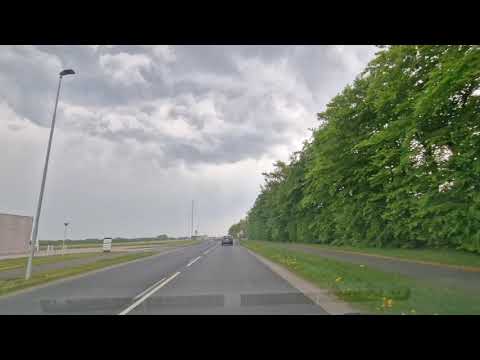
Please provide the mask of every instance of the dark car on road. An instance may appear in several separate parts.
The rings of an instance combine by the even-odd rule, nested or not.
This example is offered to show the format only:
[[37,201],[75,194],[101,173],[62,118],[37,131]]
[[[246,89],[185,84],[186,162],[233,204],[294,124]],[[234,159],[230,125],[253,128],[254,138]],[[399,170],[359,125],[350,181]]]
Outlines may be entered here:
[[224,236],[222,239],[221,244],[222,246],[227,245],[232,245],[233,247],[233,237],[231,236]]

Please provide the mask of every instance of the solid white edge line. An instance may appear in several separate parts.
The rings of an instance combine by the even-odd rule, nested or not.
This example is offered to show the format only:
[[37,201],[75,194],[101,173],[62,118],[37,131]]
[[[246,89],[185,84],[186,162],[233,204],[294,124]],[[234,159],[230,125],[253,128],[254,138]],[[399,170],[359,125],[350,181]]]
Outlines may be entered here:
[[135,308],[140,304],[147,299],[157,291],[160,289],[181,273],[177,272],[174,274],[154,288],[149,292],[128,307],[126,309],[119,313],[119,315],[125,315]]
[[191,266],[193,264],[201,258],[203,256],[198,256],[198,257],[189,262],[186,266],[187,267]]
[[160,280],[156,282],[150,286],[133,298],[133,300],[136,300],[141,297],[150,290],[156,286],[160,283],[165,280],[165,277]]

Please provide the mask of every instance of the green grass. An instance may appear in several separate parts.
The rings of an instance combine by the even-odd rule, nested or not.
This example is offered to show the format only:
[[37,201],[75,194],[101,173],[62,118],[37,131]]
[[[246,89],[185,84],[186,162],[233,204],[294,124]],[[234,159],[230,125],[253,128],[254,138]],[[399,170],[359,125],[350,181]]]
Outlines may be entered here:
[[[74,254],[57,255],[47,256],[33,257],[33,265],[51,264],[66,261],[85,258],[93,257],[101,255],[101,253],[78,253]],[[25,267],[27,262],[28,257],[21,257],[12,259],[0,260],[0,271],[2,271]]]
[[368,267],[329,259],[316,255],[293,251],[276,243],[249,240],[240,242],[242,245],[275,262],[282,265],[299,276],[315,284],[320,288],[331,290],[335,296],[346,301],[359,310],[375,314],[480,314],[480,301],[473,296],[461,292],[457,290],[441,288],[429,283],[421,282],[399,274],[389,273]]
[[160,244],[164,244],[170,246],[185,246],[198,244],[201,242],[198,240],[168,240],[160,242]]
[[100,260],[88,264],[56,270],[34,273],[29,280],[19,279],[0,280],[0,295],[4,295],[8,293],[49,282],[55,280],[72,276],[117,264],[134,260],[156,254],[153,252],[145,252],[141,253],[137,253],[127,254],[119,257],[99,259]]
[[123,243],[117,244],[112,245],[115,246],[126,246],[134,248],[138,248],[147,246],[152,245],[164,245],[168,247],[183,246],[193,245],[199,243],[199,241],[195,240],[175,240],[173,241],[153,241],[141,242],[131,243],[121,244]]
[[[159,240],[143,241],[121,242],[116,242],[113,239],[112,246],[115,247],[143,247],[146,245],[155,245],[178,246],[185,246],[194,244],[200,242],[197,240]],[[82,243],[74,244],[70,243],[65,245],[67,249],[88,248],[101,248],[103,245],[103,243],[93,243]],[[61,244],[54,245],[56,249],[61,249]],[[40,248],[42,250],[46,250],[46,245],[41,245]]]
[[389,248],[356,247],[350,246],[332,246],[320,244],[312,244],[298,243],[298,244],[310,246],[317,248],[332,250],[348,251],[366,254],[371,254],[403,259],[420,261],[459,266],[470,267],[478,267],[480,270],[480,254],[471,253],[459,250],[451,249],[411,249]]

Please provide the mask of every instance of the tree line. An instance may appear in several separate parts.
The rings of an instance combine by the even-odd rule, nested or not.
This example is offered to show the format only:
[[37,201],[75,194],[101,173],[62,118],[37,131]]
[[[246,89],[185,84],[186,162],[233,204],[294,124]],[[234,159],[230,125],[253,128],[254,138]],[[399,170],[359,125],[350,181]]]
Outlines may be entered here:
[[456,247],[480,253],[480,47],[476,45],[455,45],[415,46],[399,45],[379,48],[377,54],[360,75],[328,104],[325,111],[318,114],[319,126],[313,130],[310,139],[305,141],[301,150],[292,154],[288,163],[277,161],[272,172],[264,173],[265,181],[255,202],[247,217],[230,229],[232,236],[242,229],[249,239],[297,242],[315,242],[335,245],[390,246],[411,248],[424,247]]

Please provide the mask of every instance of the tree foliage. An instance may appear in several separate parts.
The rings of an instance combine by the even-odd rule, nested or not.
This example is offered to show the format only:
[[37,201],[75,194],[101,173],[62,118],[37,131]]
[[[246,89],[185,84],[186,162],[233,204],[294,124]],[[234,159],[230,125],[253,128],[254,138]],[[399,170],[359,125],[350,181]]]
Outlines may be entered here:
[[237,223],[231,226],[229,229],[228,233],[235,238],[240,239],[244,238],[246,235],[247,230],[247,226],[246,219],[242,219]]
[[380,246],[417,247],[450,246],[480,252],[480,47],[463,45],[449,46],[402,46],[383,47],[359,76],[327,105],[326,110],[318,115],[320,124],[302,150],[292,155],[288,164],[277,161],[271,173],[265,173],[265,183],[246,219],[241,223],[249,238],[261,240]]

